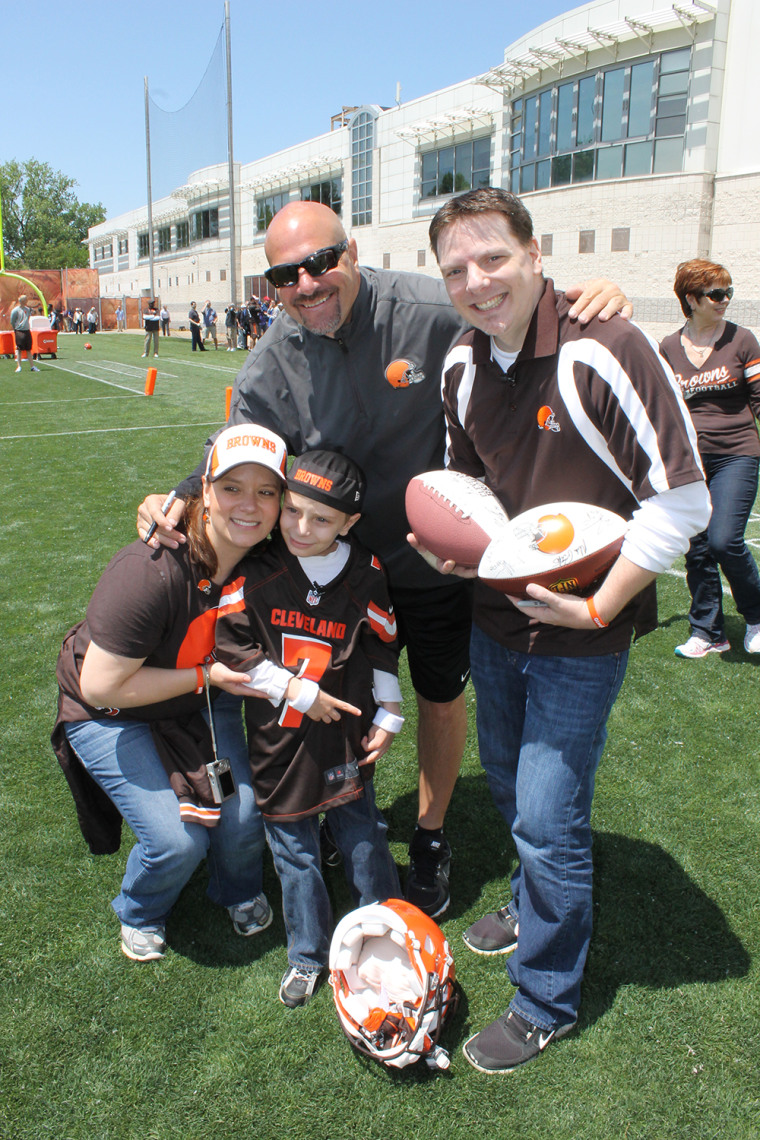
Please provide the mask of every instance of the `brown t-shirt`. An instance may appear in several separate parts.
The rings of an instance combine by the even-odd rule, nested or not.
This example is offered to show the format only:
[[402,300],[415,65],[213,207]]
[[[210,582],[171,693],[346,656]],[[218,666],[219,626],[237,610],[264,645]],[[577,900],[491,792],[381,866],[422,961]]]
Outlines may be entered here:
[[171,669],[192,667],[207,659],[214,649],[216,618],[239,589],[242,581],[233,577],[224,587],[208,581],[199,567],[191,562],[187,548],[154,550],[138,540],[118,552],[106,567],[88,605],[86,618],[67,633],[58,659],[57,672],[60,693],[59,722],[101,719],[107,715],[133,720],[148,721],[189,715],[205,706],[205,696],[192,693],[146,706],[123,709],[94,709],[84,701],[79,686],[80,668],[91,640],[103,650],[126,658],[144,658],[147,665]]
[[671,334],[662,341],[660,350],[672,368],[683,395],[697,431],[700,454],[760,457],[760,444],[756,421],[760,416],[760,344],[748,329],[726,322],[725,329],[701,367],[694,366],[686,355],[681,339],[683,329]]

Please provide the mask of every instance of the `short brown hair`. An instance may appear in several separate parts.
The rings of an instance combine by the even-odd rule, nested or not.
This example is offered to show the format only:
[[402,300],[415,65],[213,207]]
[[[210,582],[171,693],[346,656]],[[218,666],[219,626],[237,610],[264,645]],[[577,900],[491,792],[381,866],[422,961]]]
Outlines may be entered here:
[[687,294],[696,296],[713,287],[724,288],[728,287],[732,281],[731,275],[725,267],[721,265],[702,258],[697,258],[678,264],[674,284],[674,291],[678,298],[683,314],[688,318],[691,314],[691,308],[687,300]]
[[455,222],[470,216],[496,212],[504,215],[511,231],[519,242],[526,247],[534,237],[531,215],[517,196],[500,188],[492,187],[483,187],[451,198],[439,209],[433,218],[429,228],[429,236],[431,247],[436,257],[438,242],[444,229]]

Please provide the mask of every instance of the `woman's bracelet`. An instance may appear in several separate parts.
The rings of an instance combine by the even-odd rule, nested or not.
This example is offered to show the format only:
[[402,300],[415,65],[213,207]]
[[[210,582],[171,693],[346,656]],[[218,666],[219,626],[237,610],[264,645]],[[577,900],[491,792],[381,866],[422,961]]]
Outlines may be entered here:
[[593,596],[586,598],[586,604],[592,620],[598,628],[608,628],[609,623],[604,621],[598,614]]

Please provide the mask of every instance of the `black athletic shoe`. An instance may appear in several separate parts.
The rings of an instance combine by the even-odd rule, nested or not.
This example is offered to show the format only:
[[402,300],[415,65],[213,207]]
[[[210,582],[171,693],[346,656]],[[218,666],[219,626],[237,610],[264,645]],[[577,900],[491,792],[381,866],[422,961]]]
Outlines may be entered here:
[[539,1028],[521,1017],[512,1010],[508,1011],[466,1042],[463,1047],[465,1057],[473,1067],[484,1073],[508,1073],[538,1057],[550,1042],[569,1033],[574,1026],[574,1022],[549,1030]]
[[451,861],[451,848],[444,835],[439,839],[431,839],[417,829],[410,844],[409,851],[410,865],[406,883],[406,899],[431,917],[436,918],[445,912],[450,903],[449,880]]
[[342,863],[342,855],[333,838],[327,819],[323,818],[320,825],[320,850],[322,863],[334,868]]
[[505,906],[498,911],[487,914],[467,929],[462,936],[465,943],[474,952],[484,955],[509,954],[517,947],[518,933],[518,922]]

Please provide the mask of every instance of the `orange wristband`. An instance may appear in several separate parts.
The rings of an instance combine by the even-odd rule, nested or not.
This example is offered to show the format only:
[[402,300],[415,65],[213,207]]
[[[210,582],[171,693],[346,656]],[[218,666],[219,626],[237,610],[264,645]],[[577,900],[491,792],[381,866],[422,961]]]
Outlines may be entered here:
[[586,604],[590,615],[595,625],[599,628],[608,628],[609,623],[602,620],[596,609],[593,596],[586,599]]
[[203,668],[200,664],[195,666],[197,686],[194,694],[199,695],[203,693],[205,688],[205,681]]

